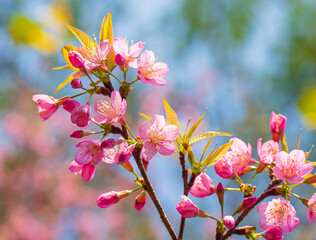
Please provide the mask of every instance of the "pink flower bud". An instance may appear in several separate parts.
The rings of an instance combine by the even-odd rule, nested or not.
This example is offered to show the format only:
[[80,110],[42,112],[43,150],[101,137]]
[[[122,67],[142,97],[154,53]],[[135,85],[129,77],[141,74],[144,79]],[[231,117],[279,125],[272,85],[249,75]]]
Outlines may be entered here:
[[38,113],[39,115],[44,121],[50,118],[57,110],[63,103],[66,98],[66,97],[58,99],[54,99],[53,97],[47,95],[41,94],[37,94],[32,96],[32,100],[38,104]]
[[192,218],[197,217],[199,210],[187,196],[183,195],[181,195],[182,200],[181,201],[177,203],[176,208],[178,212],[179,212],[182,217],[187,218]]
[[74,109],[71,114],[71,122],[75,124],[79,127],[83,127],[87,126],[90,122],[91,118],[90,119],[91,111],[90,106],[87,104],[83,104],[75,108]]
[[233,215],[234,215],[241,212],[242,211],[251,206],[257,202],[257,198],[253,196],[248,197],[244,198],[242,202],[238,207],[234,213]]
[[125,191],[118,192],[114,191],[108,192],[109,193],[104,193],[99,196],[97,200],[97,205],[102,208],[107,208],[118,202],[121,199],[128,196],[131,192],[132,191],[127,190]]
[[64,110],[68,111],[70,114],[76,107],[80,106],[80,103],[77,101],[71,98],[67,98],[63,103],[63,106]]
[[78,52],[76,51],[72,51],[70,50],[68,54],[69,60],[71,63],[75,68],[84,69],[84,59],[82,55]]
[[108,138],[110,139],[106,139],[102,141],[101,146],[103,148],[107,148],[105,149],[112,148],[117,145],[121,143],[122,143],[122,139],[116,139]]
[[146,202],[146,191],[142,191],[139,195],[137,195],[136,199],[135,197],[134,207],[136,210],[141,211],[143,208]]
[[228,229],[232,229],[235,225],[235,221],[233,217],[230,215],[228,215],[223,218],[223,223]]
[[120,65],[118,66],[123,66],[126,62],[126,61],[125,57],[120,54],[118,54],[115,56],[115,60],[116,64]]
[[264,233],[263,236],[265,238],[268,240],[279,240],[283,238],[283,233],[281,229],[279,228],[281,227],[275,227],[271,228]]
[[80,80],[81,79],[75,78],[71,81],[71,84],[72,88],[77,89],[78,88],[82,88],[82,84]]
[[92,133],[88,131],[79,130],[72,132],[70,135],[70,137],[75,138],[81,138],[85,136],[87,136],[91,134]]
[[224,202],[224,191],[225,191],[223,186],[222,183],[219,182],[217,186],[217,193],[216,191],[220,205],[223,206]]
[[191,194],[196,197],[201,198],[203,198],[212,194],[215,192],[216,192],[216,188],[213,184],[212,180],[208,175],[203,172],[196,177],[193,185],[190,190],[190,194]]
[[276,114],[273,112],[272,111],[270,118],[270,126],[272,135],[275,142],[279,142],[280,138],[280,129],[283,133],[285,130],[287,119],[286,117],[280,114]]

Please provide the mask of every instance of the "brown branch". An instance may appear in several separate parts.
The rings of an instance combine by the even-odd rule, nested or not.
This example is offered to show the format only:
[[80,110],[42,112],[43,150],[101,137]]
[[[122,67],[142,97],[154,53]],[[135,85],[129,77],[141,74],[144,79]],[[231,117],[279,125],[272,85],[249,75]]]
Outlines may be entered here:
[[[196,176],[193,172],[188,183],[188,174],[187,170],[185,166],[185,157],[183,153],[181,151],[179,154],[180,164],[182,168],[182,175],[184,190],[184,195],[187,196],[193,184],[196,177]],[[178,238],[179,240],[182,239],[184,231],[185,224],[185,220],[187,220],[183,217],[181,217],[181,220],[179,230]]]
[[146,190],[153,202],[158,212],[163,223],[168,231],[170,236],[171,236],[172,240],[178,240],[178,238],[164,211],[152,186],[147,174],[140,156],[141,150],[141,149],[138,145],[133,152],[133,155],[139,169],[146,185]]
[[248,208],[244,210],[240,216],[237,219],[235,223],[235,227],[229,230],[224,234],[222,239],[224,240],[229,238],[231,235],[235,233],[236,229],[238,226],[253,208],[266,198],[270,196],[275,196],[280,194],[276,191],[276,186],[281,183],[281,180],[277,179],[279,178],[274,177],[267,188],[263,193],[261,193],[257,199],[257,202]]

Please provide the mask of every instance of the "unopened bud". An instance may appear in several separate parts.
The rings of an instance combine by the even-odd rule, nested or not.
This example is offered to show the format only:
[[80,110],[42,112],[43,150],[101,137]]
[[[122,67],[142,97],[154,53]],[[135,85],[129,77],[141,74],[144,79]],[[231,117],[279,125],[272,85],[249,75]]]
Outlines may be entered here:
[[223,207],[224,201],[224,191],[225,191],[223,186],[221,182],[219,182],[217,186],[217,193],[216,191],[220,205]]
[[97,205],[102,208],[107,208],[118,202],[121,199],[128,196],[131,192],[130,190],[127,190],[119,192],[113,191],[106,193],[104,193],[99,196],[97,200]]
[[240,204],[233,215],[234,215],[241,212],[242,211],[251,206],[257,202],[257,198],[253,196],[249,197],[247,197],[243,199],[242,203]]
[[75,68],[84,69],[84,59],[80,53],[76,51],[72,51],[70,50],[68,54],[68,57],[70,62]]
[[115,60],[116,64],[120,66],[120,67],[123,66],[126,62],[126,61],[125,57],[120,54],[118,54],[115,56]]
[[79,130],[78,130],[73,132],[70,134],[70,137],[75,138],[81,138],[85,136],[87,136],[93,133],[89,131]]
[[103,148],[110,148],[114,147],[114,146],[119,144],[122,143],[122,139],[116,139],[108,138],[110,139],[106,139],[102,141],[101,146]]
[[141,211],[145,205],[146,201],[146,191],[142,191],[139,195],[137,195],[136,199],[135,197],[134,207],[136,210]]
[[82,84],[80,80],[81,79],[75,78],[71,81],[71,84],[72,88],[77,89],[78,88],[82,88]]
[[235,219],[232,217],[234,216],[228,215],[223,218],[223,223],[228,229],[232,229],[235,225]]

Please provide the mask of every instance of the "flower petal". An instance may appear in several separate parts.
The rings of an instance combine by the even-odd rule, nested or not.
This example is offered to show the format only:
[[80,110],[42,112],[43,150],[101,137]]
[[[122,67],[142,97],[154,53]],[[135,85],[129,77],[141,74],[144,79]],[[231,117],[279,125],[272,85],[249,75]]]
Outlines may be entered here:
[[157,148],[158,152],[163,155],[167,156],[173,154],[175,152],[176,148],[175,144],[173,142],[163,141],[165,142],[158,143]]
[[142,157],[143,159],[147,161],[151,160],[153,157],[157,152],[157,150],[155,146],[152,142],[146,141],[143,146],[142,153],[141,151]]

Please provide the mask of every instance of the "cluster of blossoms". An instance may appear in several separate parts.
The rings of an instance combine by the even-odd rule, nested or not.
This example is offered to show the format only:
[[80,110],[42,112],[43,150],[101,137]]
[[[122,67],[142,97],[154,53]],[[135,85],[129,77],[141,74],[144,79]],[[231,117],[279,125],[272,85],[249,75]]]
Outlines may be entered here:
[[[316,194],[309,200],[301,197],[292,192],[293,188],[303,183],[310,184],[316,182],[316,176],[310,174],[314,166],[306,160],[310,153],[306,154],[298,148],[288,153],[284,132],[287,119],[283,116],[272,113],[270,123],[273,139],[262,144],[262,138],[258,140],[257,147],[259,162],[252,157],[252,146],[237,138],[231,138],[229,142],[213,150],[204,158],[214,136],[219,135],[230,136],[230,134],[215,131],[192,136],[205,114],[187,131],[182,134],[179,131],[179,123],[176,113],[164,99],[164,103],[168,122],[166,123],[164,116],[156,114],[152,117],[144,116],[150,119],[150,124],[145,123],[140,126],[138,136],[129,128],[126,117],[127,98],[132,89],[131,85],[139,81],[162,87],[167,82],[164,78],[169,71],[166,63],[156,62],[154,54],[151,50],[143,50],[146,43],[138,42],[129,46],[127,41],[121,37],[113,38],[111,12],[104,20],[101,28],[99,44],[80,30],[68,25],[70,29],[83,45],[79,47],[66,45],[61,51],[67,65],[56,69],[71,69],[75,71],[56,89],[59,90],[70,82],[73,89],[78,89],[82,92],[73,96],[66,96],[58,99],[42,94],[33,95],[33,99],[38,105],[38,113],[43,120],[49,119],[61,105],[69,113],[71,122],[81,128],[85,128],[93,124],[100,128],[100,132],[81,129],[71,133],[70,137],[78,139],[92,135],[100,135],[98,140],[87,139],[76,144],[78,150],[69,168],[70,172],[81,176],[84,181],[91,181],[100,162],[107,164],[119,164],[136,177],[136,189],[103,193],[97,199],[97,205],[102,208],[107,208],[135,192],[141,191],[135,198],[134,207],[139,211],[145,206],[147,193],[152,199],[159,214],[172,239],[182,239],[185,219],[197,217],[211,218],[217,221],[217,230],[216,239],[226,239],[232,235],[242,232],[247,238],[255,239],[262,237],[269,239],[281,239],[284,232],[291,232],[299,223],[294,207],[290,203],[290,196],[298,197],[308,208],[307,213],[308,221],[316,221]],[[183,177],[184,192],[176,208],[182,216],[179,235],[176,235],[161,206],[147,175],[147,170],[150,160],[158,153],[165,156],[171,155],[178,151]],[[188,193],[200,199],[216,193],[222,212],[222,219],[216,219],[198,208],[188,197]],[[256,227],[237,227],[240,221],[235,221],[235,215],[246,216],[256,205],[261,216],[259,222],[261,228],[267,230],[262,233],[255,233]],[[224,215],[224,195],[225,191],[242,191],[244,198],[232,215]],[[258,197],[253,196],[257,187],[251,185],[252,179],[265,169],[272,180],[267,190]],[[222,178],[238,181],[239,188],[234,189],[226,188],[220,183],[215,186],[211,178],[205,173],[206,169],[215,164],[215,172]],[[190,145],[202,140],[211,137],[206,145],[199,161],[197,161]],[[127,81],[127,72],[131,67],[137,70],[136,80]],[[96,94],[104,96],[93,104],[94,113],[91,109],[91,98]],[[254,175],[247,184],[240,177],[254,171]],[[88,94],[88,100],[83,104],[73,98]],[[134,169],[130,160],[132,155],[141,174],[139,175]],[[281,195],[270,202],[258,204],[267,197]],[[112,71],[117,67],[122,74],[123,80],[116,76]],[[89,89],[79,78],[85,76],[89,79]],[[116,91],[112,84],[113,79],[119,82],[120,88]],[[186,168],[185,159],[186,155],[191,169]],[[283,152],[279,147],[280,140]]]

